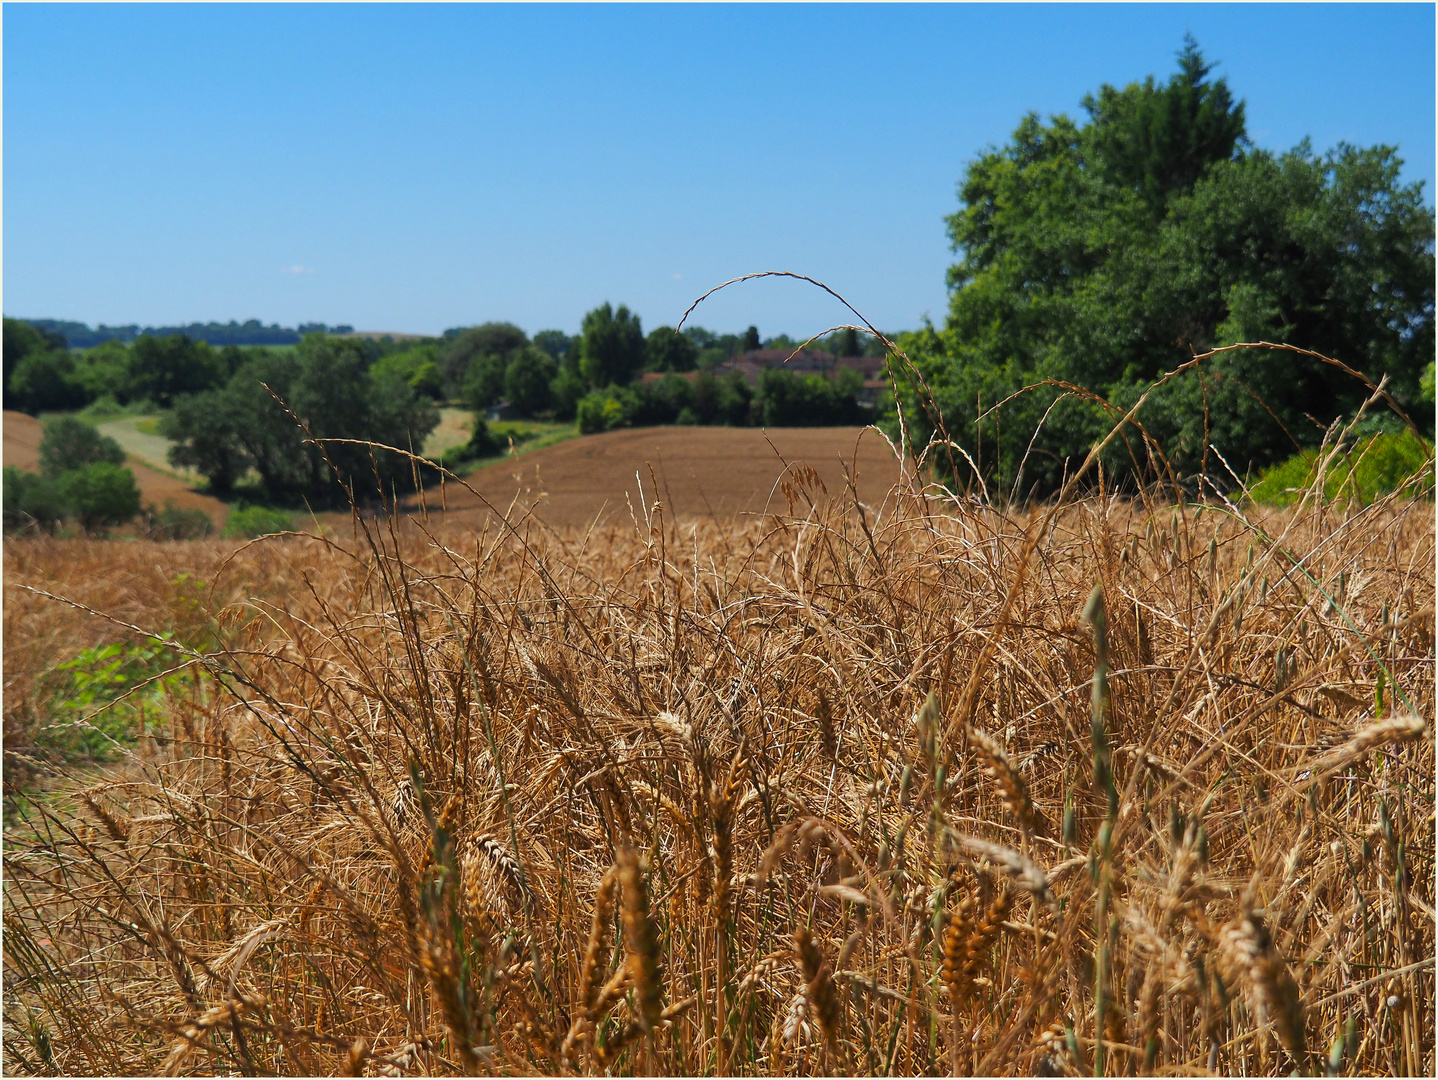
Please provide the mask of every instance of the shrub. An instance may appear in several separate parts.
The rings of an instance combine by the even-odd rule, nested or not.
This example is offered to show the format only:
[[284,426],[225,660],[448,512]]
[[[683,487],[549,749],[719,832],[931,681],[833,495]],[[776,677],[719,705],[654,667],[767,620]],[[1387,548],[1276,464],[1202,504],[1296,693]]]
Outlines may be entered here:
[[252,539],[260,536],[281,532],[291,531],[294,527],[292,519],[282,511],[260,506],[242,506],[235,507],[229,514],[221,538],[235,538]]
[[33,528],[48,532],[53,530],[65,516],[66,510],[64,497],[55,480],[50,477],[24,471],[9,465],[4,468],[3,515],[5,531]]
[[140,492],[134,474],[127,468],[108,461],[98,461],[61,474],[56,481],[68,512],[75,517],[86,532],[99,532],[109,527],[125,523],[137,515],[140,509]]
[[643,402],[638,392],[630,388],[611,385],[605,389],[592,392],[579,401],[576,411],[579,430],[585,434],[598,433],[632,425],[640,412]]
[[213,534],[214,526],[208,514],[200,509],[184,509],[175,506],[172,500],[167,500],[163,508],[158,510],[153,506],[146,507],[146,534],[152,540],[188,540],[205,538]]
[[51,477],[96,463],[124,464],[126,454],[116,440],[103,434],[93,425],[76,417],[65,416],[46,421],[39,451],[42,472]]
[[[1407,429],[1402,433],[1382,432],[1359,440],[1354,446],[1339,453],[1330,464],[1323,480],[1323,496],[1330,501],[1355,501],[1363,506],[1396,492],[1432,499],[1434,490],[1434,446]],[[1315,481],[1323,452],[1306,450],[1264,472],[1249,492],[1256,502],[1279,506],[1292,505]]]

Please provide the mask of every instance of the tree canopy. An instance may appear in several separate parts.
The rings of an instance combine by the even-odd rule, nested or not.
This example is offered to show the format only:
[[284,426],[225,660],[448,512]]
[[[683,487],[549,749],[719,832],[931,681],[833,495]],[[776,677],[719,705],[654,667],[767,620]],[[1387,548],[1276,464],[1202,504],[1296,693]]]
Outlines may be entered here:
[[627,384],[644,365],[646,344],[638,316],[622,304],[616,310],[608,302],[586,314],[582,324],[580,372],[592,385]]
[[[1179,70],[1161,87],[1152,78],[1119,90],[1107,85],[1083,101],[1089,119],[1023,117],[1009,144],[983,153],[966,171],[948,231],[959,260],[950,270],[951,305],[945,326],[912,334],[904,342],[934,392],[951,437],[968,449],[984,475],[1052,491],[1070,460],[1110,426],[1102,407],[1051,383],[1021,395],[980,421],[979,414],[1033,384],[1059,380],[1121,405],[1131,404],[1148,384],[1198,352],[1242,341],[1283,341],[1337,358],[1375,379],[1387,373],[1399,402],[1415,402],[1433,353],[1433,218],[1419,184],[1402,185],[1396,148],[1341,146],[1319,155],[1306,142],[1282,155],[1254,148],[1244,138],[1244,109],[1189,40],[1179,56]],[[1368,392],[1361,383],[1320,362],[1273,351],[1237,351],[1170,382],[1139,417],[1180,470],[1193,472],[1215,445],[1238,471],[1267,464],[1319,440],[1326,424],[1353,411]],[[913,387],[899,389],[909,400],[922,439],[927,430]]]

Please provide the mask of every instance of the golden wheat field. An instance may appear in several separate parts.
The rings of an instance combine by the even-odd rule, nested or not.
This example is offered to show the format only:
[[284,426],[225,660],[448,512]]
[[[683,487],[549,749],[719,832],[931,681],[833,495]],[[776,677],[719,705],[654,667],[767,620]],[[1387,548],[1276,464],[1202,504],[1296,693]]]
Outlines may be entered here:
[[[1307,502],[1289,511],[1090,495],[1058,505],[1007,511],[911,489],[862,506],[798,468],[783,481],[789,512],[731,524],[677,521],[660,505],[621,527],[558,533],[528,519],[462,529],[431,520],[357,522],[354,532],[230,545],[25,540],[5,543],[5,732],[7,775],[35,785],[8,815],[4,865],[4,1070],[13,1073],[214,1075],[657,1074],[879,1075],[1430,1074],[1434,1071],[1434,524],[1432,503],[1386,501],[1364,509]],[[170,659],[140,712],[139,733],[102,766],[55,766],[38,752],[54,665],[81,647],[144,640],[159,635]]]

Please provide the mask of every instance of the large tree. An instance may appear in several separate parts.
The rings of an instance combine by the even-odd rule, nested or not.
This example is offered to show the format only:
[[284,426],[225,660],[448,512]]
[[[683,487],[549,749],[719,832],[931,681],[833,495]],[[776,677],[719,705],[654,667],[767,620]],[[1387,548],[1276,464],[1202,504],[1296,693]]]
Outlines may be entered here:
[[493,357],[492,366],[496,366],[501,372],[515,353],[529,344],[529,339],[521,328],[506,322],[489,322],[452,333],[442,348],[439,363],[441,376],[446,394],[451,397],[458,397],[473,364]]
[[223,388],[179,400],[174,410],[162,422],[162,433],[176,442],[169,455],[173,464],[197,468],[218,492],[232,488],[253,468],[268,500],[283,501],[299,498],[333,503],[343,496],[336,479],[349,483],[364,498],[376,493],[375,478],[386,495],[393,484],[402,488],[413,474],[408,458],[338,441],[324,444],[324,454],[307,441],[306,429],[315,439],[353,439],[418,451],[439,420],[436,408],[409,385],[401,372],[373,368],[361,342],[309,334],[290,354],[260,353],[240,368]]
[[616,310],[607,302],[586,314],[583,320],[580,365],[580,373],[594,386],[627,385],[645,364],[646,343],[638,316],[622,304]]
[[[1376,379],[1386,373],[1400,402],[1418,400],[1420,379],[1433,357],[1433,218],[1419,184],[1401,185],[1396,149],[1342,146],[1319,156],[1305,143],[1281,156],[1249,146],[1244,139],[1243,109],[1189,41],[1167,85],[1106,86],[1085,101],[1087,120],[1023,118],[1010,143],[973,161],[960,186],[961,209],[949,219],[949,234],[960,259],[950,270],[951,306],[945,327],[911,335],[906,343],[937,399],[950,435],[971,454],[983,473],[1008,485],[1020,477],[1023,489],[1051,490],[1108,423],[1104,410],[1053,385],[1028,392],[978,422],[989,407],[1035,383],[1059,379],[1121,404],[1131,403],[1150,382],[1201,350],[1245,340],[1280,340],[1336,357]],[[1329,367],[1285,353],[1240,351],[1174,380],[1140,417],[1182,471],[1201,468],[1210,445],[1219,447],[1236,469],[1261,466],[1321,438],[1323,425],[1356,409],[1367,389]],[[930,426],[913,388],[898,386],[923,439]]]

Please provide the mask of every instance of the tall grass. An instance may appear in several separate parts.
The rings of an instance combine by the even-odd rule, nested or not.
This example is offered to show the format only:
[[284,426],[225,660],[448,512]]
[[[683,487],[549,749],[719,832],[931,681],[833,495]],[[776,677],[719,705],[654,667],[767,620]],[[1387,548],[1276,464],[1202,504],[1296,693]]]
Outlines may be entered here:
[[[560,535],[523,516],[463,532],[439,520],[357,520],[350,538],[268,538],[223,561],[217,543],[184,548],[205,564],[207,641],[165,629],[166,601],[127,611],[95,599],[67,565],[77,546],[45,541],[6,544],[7,670],[26,633],[8,610],[74,612],[21,587],[65,595],[164,638],[193,677],[163,683],[166,707],[104,773],[85,773],[20,806],[5,842],[5,1066],[8,1072],[103,1074],[736,1073],[817,1074],[1429,1073],[1434,1070],[1433,514],[1431,504],[1386,499],[1362,509],[1309,500],[1282,511],[1124,499],[1105,492],[1027,512],[898,487],[883,506],[863,506],[797,468],[782,483],[789,512],[737,525],[675,522],[660,503],[637,507],[635,527]],[[155,545],[109,547],[107,580],[160,582]]]

